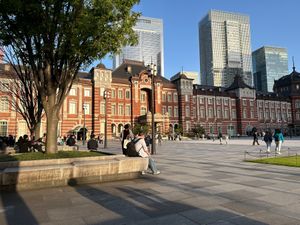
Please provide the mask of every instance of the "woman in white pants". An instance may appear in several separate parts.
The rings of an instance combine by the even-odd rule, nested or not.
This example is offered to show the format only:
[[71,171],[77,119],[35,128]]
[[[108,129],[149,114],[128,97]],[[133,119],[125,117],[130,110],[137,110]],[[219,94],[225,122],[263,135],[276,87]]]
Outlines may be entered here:
[[276,154],[279,154],[280,156],[281,152],[281,148],[283,141],[284,143],[284,138],[282,133],[281,133],[280,129],[276,129],[275,131],[274,138],[276,146],[275,149]]

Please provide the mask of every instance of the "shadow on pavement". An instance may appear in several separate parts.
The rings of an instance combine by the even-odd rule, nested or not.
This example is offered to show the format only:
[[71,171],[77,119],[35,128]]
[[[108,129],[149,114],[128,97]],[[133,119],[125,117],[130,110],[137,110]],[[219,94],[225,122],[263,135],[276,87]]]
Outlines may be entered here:
[[[10,187],[5,187],[6,190],[0,190],[0,195],[2,203],[2,208],[0,204],[0,224],[3,225],[7,224],[8,225],[23,225],[27,224],[34,225],[39,224],[38,222],[29,208],[26,203],[16,190],[16,186],[17,184],[13,185],[8,186]],[[8,155],[7,156],[7,160],[11,161],[15,160],[14,156]],[[16,181],[18,180],[18,174],[14,174],[16,175],[12,178]],[[17,164],[15,168],[19,168]],[[1,172],[1,167],[0,170]]]
[[[221,209],[213,209],[209,211],[199,208],[177,201],[173,201],[163,198],[163,194],[149,189],[140,189],[129,187],[122,187],[110,188],[107,186],[103,188],[102,187],[86,186],[74,186],[75,190],[84,197],[98,204],[106,210],[99,212],[99,216],[92,221],[87,221],[88,224],[99,225],[109,225],[124,224],[128,225],[139,224],[170,224],[175,225],[184,224],[188,225],[205,224],[240,224],[263,225],[267,224]],[[105,214],[109,215],[113,214],[115,217],[105,216]]]

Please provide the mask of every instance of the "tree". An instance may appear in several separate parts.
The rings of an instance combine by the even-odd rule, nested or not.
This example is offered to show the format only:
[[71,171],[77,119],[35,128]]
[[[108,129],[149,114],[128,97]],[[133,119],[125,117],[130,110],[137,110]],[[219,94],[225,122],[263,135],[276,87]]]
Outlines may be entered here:
[[22,64],[30,69],[47,118],[47,135],[46,152],[53,153],[57,151],[57,146],[56,142],[59,117],[59,112],[63,103],[71,88],[74,80],[77,76],[79,69],[91,63],[96,59],[100,59],[109,53],[115,53],[119,51],[120,47],[128,44],[132,45],[137,42],[137,37],[132,28],[135,24],[139,14],[132,11],[132,7],[140,1],[138,0],[43,0],[39,1],[33,0],[0,0],[0,44],[11,47],[14,49],[16,55]]
[[146,135],[149,131],[149,125],[145,124],[142,124],[136,123],[133,128],[133,132],[135,135],[139,133],[140,132],[142,132]]
[[5,91],[10,98],[10,103],[13,109],[22,116],[25,121],[30,132],[30,135],[35,137],[37,140],[40,136],[40,129],[41,121],[43,110],[41,99],[38,94],[30,69],[22,66],[18,60],[15,56],[12,49],[6,48],[4,51],[6,56],[5,61],[8,62],[11,68],[10,69],[7,77],[10,81],[9,83],[3,82],[0,83],[0,88]]
[[175,133],[179,134],[183,133],[183,128],[181,124],[180,124],[175,128],[174,132],[175,130]]
[[205,134],[205,130],[201,125],[197,124],[193,129],[192,127],[192,132],[199,137],[203,134]]

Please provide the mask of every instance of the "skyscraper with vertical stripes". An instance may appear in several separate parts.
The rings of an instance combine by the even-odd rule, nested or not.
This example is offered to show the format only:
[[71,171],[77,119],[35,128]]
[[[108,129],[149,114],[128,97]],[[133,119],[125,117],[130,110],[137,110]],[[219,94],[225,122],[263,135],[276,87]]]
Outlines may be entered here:
[[211,10],[199,23],[199,35],[200,57],[201,84],[205,85],[222,86],[227,87],[231,85],[237,72],[242,75],[245,82],[251,86],[253,85],[252,70],[251,41],[250,43],[250,27],[249,16],[236,13]]
[[114,56],[113,61],[113,69],[114,69],[121,65],[125,59],[135,60],[140,61],[144,61],[145,66],[152,62],[157,65],[158,74],[164,76],[164,56],[163,33],[163,22],[161,19],[145,17],[140,17],[137,22],[133,29],[134,29],[138,36],[138,46],[126,46],[122,48],[121,54]]

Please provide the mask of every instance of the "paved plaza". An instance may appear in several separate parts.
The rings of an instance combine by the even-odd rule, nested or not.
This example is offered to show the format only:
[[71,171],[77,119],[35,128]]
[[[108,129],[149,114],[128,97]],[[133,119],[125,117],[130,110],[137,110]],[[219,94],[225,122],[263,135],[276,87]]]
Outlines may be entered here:
[[[162,173],[157,176],[147,174],[135,180],[48,189],[21,192],[17,193],[1,193],[0,210],[0,225],[31,225],[35,224],[50,225],[94,225],[98,224],[109,225],[190,225],[203,224],[226,225],[238,224],[261,225],[267,224],[276,225],[300,225],[300,168],[277,166],[243,162],[245,150],[256,153],[261,149],[265,150],[265,145],[252,146],[251,139],[230,140],[228,145],[219,145],[218,141],[212,142],[211,140],[201,141],[164,142],[162,146],[158,146],[158,154],[154,156]],[[283,151],[286,155],[288,149],[300,153],[300,140],[291,139],[284,142]],[[108,152],[120,152],[119,143],[109,143]]]

